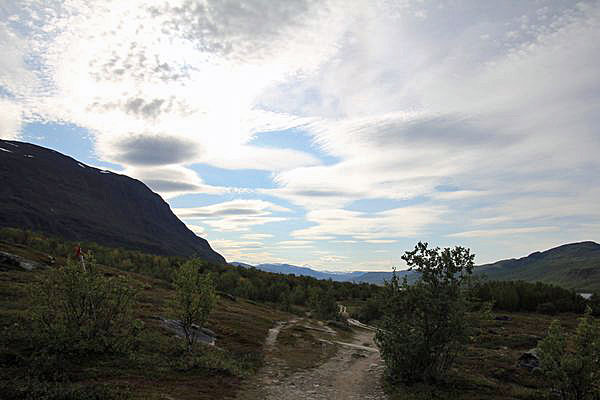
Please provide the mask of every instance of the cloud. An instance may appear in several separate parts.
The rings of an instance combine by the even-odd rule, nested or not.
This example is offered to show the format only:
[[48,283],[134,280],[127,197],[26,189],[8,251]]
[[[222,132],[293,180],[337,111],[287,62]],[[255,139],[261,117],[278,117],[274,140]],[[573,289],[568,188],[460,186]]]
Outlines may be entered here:
[[125,166],[206,163],[223,168],[248,168],[275,171],[319,164],[319,159],[298,150],[252,146],[248,143],[261,131],[299,126],[306,123],[306,119],[255,108],[255,99],[265,88],[289,75],[307,73],[316,69],[337,50],[337,41],[353,8],[336,1],[320,2],[296,0],[274,5],[260,1],[232,2],[209,1],[200,3],[177,0],[161,3],[140,0],[125,3],[116,1],[100,4],[79,1],[51,4],[35,1],[7,6],[2,11],[10,23],[0,24],[0,48],[6,56],[0,63],[0,85],[16,97],[24,99],[29,120],[68,122],[89,129],[95,139],[96,152],[103,159],[119,163]]
[[199,225],[190,224],[186,224],[186,225],[192,232],[201,237],[204,236],[206,231],[204,227]]
[[[0,53],[4,55],[0,60],[0,86],[12,96],[20,98],[30,96],[39,85],[38,79],[34,71],[29,68],[26,63],[28,44],[27,39],[18,34],[15,30],[11,29],[10,24],[2,18],[2,22],[0,22]],[[6,3],[0,13],[8,11],[12,7]]]
[[6,139],[11,140],[18,139],[20,135],[21,125],[21,107],[17,104],[9,100],[0,98],[0,139]]
[[281,241],[276,244],[279,247],[289,247],[287,248],[296,247],[301,247],[303,248],[308,247],[312,247],[313,241],[309,240],[288,240],[286,241]]
[[270,238],[274,236],[275,235],[269,234],[255,233],[257,234],[242,234],[240,237],[244,239],[255,240],[261,240]]
[[245,200],[239,199],[207,206],[187,208],[176,208],[172,211],[180,218],[186,220],[200,219],[204,224],[211,226],[214,230],[221,231],[245,231],[254,226],[274,222],[279,222],[287,220],[287,217],[274,216],[274,212],[281,213],[287,213],[291,211],[286,208],[267,201],[259,200]]
[[178,164],[188,162],[194,159],[200,151],[198,147],[194,142],[181,139],[175,136],[163,135],[142,135],[136,134],[124,138],[113,144],[112,149],[114,161],[127,165],[148,166]]
[[490,237],[509,235],[516,235],[533,233],[548,232],[553,232],[558,231],[561,229],[555,226],[554,226],[544,226],[540,227],[531,227],[509,228],[504,228],[485,230],[477,230],[455,233],[447,235],[449,237],[463,237],[467,238]]
[[[301,240],[381,241],[453,230],[459,233],[559,226],[560,232],[589,232],[579,224],[598,221],[596,179],[598,175],[600,75],[598,71],[600,5],[596,1],[495,3],[481,8],[476,0],[459,3],[302,1],[276,2],[174,1],[159,3],[143,1],[96,3],[73,1],[67,3],[11,2],[1,9],[0,42],[0,83],[3,99],[0,129],[14,135],[19,129],[18,121],[62,121],[86,128],[92,133],[96,152],[101,159],[118,162],[161,194],[172,197],[185,193],[234,193],[239,189],[208,186],[188,167],[199,162],[226,169],[256,169],[272,172],[276,188],[251,192],[257,196],[276,196],[305,209],[309,227],[292,231],[292,237]],[[267,222],[286,222],[285,212],[261,204],[236,203],[187,211],[213,229],[247,232]],[[298,131],[312,140],[291,148],[255,146],[261,134],[280,130]],[[349,211],[355,200],[388,199],[407,205],[377,212]],[[502,244],[493,251],[510,251],[519,245]]]
[[151,166],[131,167],[124,171],[125,174],[141,180],[151,188],[165,198],[171,198],[185,194],[192,193],[215,194],[221,194],[241,191],[243,189],[235,189],[209,185],[205,184],[195,172],[187,168],[176,165],[169,165],[167,166]]
[[423,206],[412,206],[408,207],[397,208],[376,213],[364,213],[340,209],[309,211],[306,217],[308,221],[314,223],[312,227],[296,230],[290,234],[294,237],[307,237],[325,235],[347,235],[359,241],[375,240],[388,242],[390,237],[400,238],[413,237],[424,232],[427,227],[438,220],[445,210],[439,207]]
[[263,244],[257,241],[239,241],[224,239],[214,239],[210,241],[215,247],[220,248],[224,248],[231,249],[233,248],[240,249],[261,248]]

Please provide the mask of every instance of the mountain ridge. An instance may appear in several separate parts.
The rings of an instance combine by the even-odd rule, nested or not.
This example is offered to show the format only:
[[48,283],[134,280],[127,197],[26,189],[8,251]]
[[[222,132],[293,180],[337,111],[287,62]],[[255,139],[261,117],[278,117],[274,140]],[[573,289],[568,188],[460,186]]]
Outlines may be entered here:
[[32,229],[77,241],[93,241],[101,244],[141,250],[155,254],[168,255],[196,256],[211,262],[226,263],[225,259],[211,248],[206,240],[197,236],[174,215],[169,206],[159,195],[149,189],[143,182],[127,176],[89,166],[73,158],[48,148],[24,142],[0,140],[0,181],[4,182],[0,187],[0,226]]
[[476,267],[475,272],[479,274],[484,274],[488,279],[497,280],[521,280],[533,282],[538,281],[557,285],[576,290],[600,290],[600,244],[593,241],[583,241],[564,244],[547,250],[534,252],[524,257],[501,260]]
[[[318,271],[306,266],[299,266],[283,263],[264,263],[255,265],[239,262],[230,262],[231,265],[248,268],[253,267],[264,271],[283,274],[292,274],[312,277],[318,279],[330,279],[334,281],[344,282],[369,283],[381,284],[385,280],[390,280],[393,272],[381,271],[362,271],[340,272],[336,272]],[[408,274],[410,271],[397,271],[397,275],[402,276]]]
[[[500,260],[492,263],[475,266],[474,274],[482,275],[491,280],[522,280],[532,282],[538,281],[557,285],[576,290],[600,291],[600,244],[592,241],[585,241],[564,244],[547,250],[534,252],[525,257]],[[238,262],[230,264],[248,267],[253,267],[271,272],[311,276],[320,279],[328,279],[351,282],[380,284],[391,279],[393,272],[383,271],[357,271],[345,273],[335,274],[314,270],[308,267],[301,267],[288,264],[259,264],[255,266]],[[410,282],[416,280],[416,272],[403,270],[395,272],[401,277],[406,276]]]

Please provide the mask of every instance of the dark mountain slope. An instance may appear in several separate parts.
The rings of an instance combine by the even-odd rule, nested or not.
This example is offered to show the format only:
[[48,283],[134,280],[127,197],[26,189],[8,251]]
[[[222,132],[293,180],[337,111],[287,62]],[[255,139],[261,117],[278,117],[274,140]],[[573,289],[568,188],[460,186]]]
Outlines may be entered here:
[[540,281],[578,290],[600,290],[600,244],[590,241],[567,244],[541,252],[535,252],[526,257],[499,261],[494,263],[480,266],[475,269],[476,273],[482,273],[491,280],[509,280]]
[[26,228],[61,236],[70,240],[92,241],[106,245],[138,249],[157,254],[195,256],[214,262],[225,263],[225,258],[211,249],[207,241],[195,235],[174,215],[165,201],[141,182],[132,178],[87,166],[53,150],[22,142],[0,140],[0,226]]

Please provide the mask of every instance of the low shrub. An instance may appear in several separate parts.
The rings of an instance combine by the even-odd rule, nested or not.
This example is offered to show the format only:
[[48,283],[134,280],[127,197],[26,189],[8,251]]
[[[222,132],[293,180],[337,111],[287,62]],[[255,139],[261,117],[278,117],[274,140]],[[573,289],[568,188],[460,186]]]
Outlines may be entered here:
[[95,354],[126,353],[131,349],[136,332],[141,327],[132,321],[131,308],[135,293],[126,279],[119,277],[106,277],[96,269],[95,261],[91,257],[87,262],[86,269],[73,260],[69,260],[65,266],[54,268],[44,273],[39,281],[30,286],[32,326],[31,334],[32,346],[35,350],[32,356],[32,363],[42,370],[60,368],[65,360],[78,358],[82,356],[89,357]]
[[581,318],[573,339],[572,347],[568,344],[568,339],[558,321],[554,321],[549,328],[548,335],[539,343],[542,374],[560,396],[562,400],[596,400],[600,398],[600,321],[594,320],[589,311]]

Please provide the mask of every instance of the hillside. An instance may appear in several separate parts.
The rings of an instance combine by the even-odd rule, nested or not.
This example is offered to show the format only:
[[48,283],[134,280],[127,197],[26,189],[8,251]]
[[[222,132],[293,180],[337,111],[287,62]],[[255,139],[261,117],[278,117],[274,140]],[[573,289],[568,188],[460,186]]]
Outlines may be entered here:
[[515,259],[502,260],[494,263],[480,266],[475,269],[476,274],[484,274],[489,280],[522,280],[531,282],[538,281],[554,284],[567,288],[582,291],[600,291],[600,244],[590,241],[567,244],[541,252],[535,252],[526,257]]
[[[600,291],[600,244],[590,241],[567,244],[542,252],[535,252],[524,258],[502,260],[494,263],[476,266],[474,274],[481,274],[490,280],[521,280],[529,282],[543,282],[581,291]],[[317,271],[309,267],[301,267],[288,264],[259,264],[255,266],[238,262],[230,264],[247,268],[251,267],[270,272],[313,277],[317,279],[328,279],[343,282],[368,283],[382,285],[384,281],[390,281],[393,272],[377,271],[370,272],[362,271],[357,271],[345,273],[336,273]],[[408,271],[396,271],[399,277],[408,276],[409,283],[414,281],[417,277],[415,273]]]
[[[308,267],[302,267],[289,264],[272,264],[266,263],[255,265],[256,266],[240,262],[231,262],[230,264],[235,266],[247,268],[253,267],[264,271],[282,274],[292,274],[300,276],[309,276],[318,279],[329,280],[340,282],[368,283],[381,285],[385,281],[390,280],[393,274],[392,272],[378,271],[368,272],[364,271],[342,272],[334,272],[318,271]],[[397,271],[398,276],[410,275],[409,271]]]
[[26,228],[78,241],[91,241],[110,246],[132,248],[163,255],[197,256],[205,260],[225,264],[225,259],[211,248],[207,241],[195,235],[175,216],[166,202],[143,183],[130,177],[90,167],[58,152],[31,144],[0,139],[0,227]]

